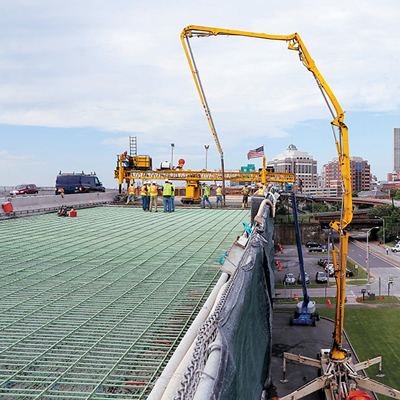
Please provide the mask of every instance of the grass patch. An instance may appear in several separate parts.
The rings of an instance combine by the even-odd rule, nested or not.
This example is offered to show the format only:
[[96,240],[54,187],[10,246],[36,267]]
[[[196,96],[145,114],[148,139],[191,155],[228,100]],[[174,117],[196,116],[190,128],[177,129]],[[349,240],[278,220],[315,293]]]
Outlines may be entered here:
[[[352,271],[353,271],[354,275],[354,276],[349,279],[355,279],[356,277],[359,279],[367,279],[367,273],[363,268],[358,265],[358,269],[355,268],[356,263],[355,263],[351,260],[348,259],[347,262],[347,268]],[[357,271],[358,270],[358,277],[357,275]]]
[[[290,290],[290,289],[294,290],[298,290],[302,292],[302,285],[300,284],[297,284],[293,285],[286,285],[286,290]],[[307,284],[307,288],[323,288],[327,285],[325,284]],[[275,289],[285,289],[284,285],[282,284],[275,284]],[[336,283],[330,282],[330,286],[336,286]]]
[[[367,374],[373,379],[399,390],[400,388],[399,378],[400,362],[400,337],[398,333],[400,330],[400,308],[346,308],[345,312],[344,327],[355,350],[361,361],[381,355],[383,358],[383,370],[385,377],[380,378],[375,376],[378,372],[378,364],[366,369]],[[321,315],[334,319],[335,309],[318,309]],[[389,397],[379,395],[380,399],[389,399]]]
[[360,303],[363,304],[386,304],[399,303],[399,301],[397,297],[393,296],[388,297],[386,296],[381,296],[385,298],[382,298],[384,299],[377,297],[373,301],[368,299],[368,297],[367,296],[363,302],[362,297],[361,295],[360,298]]
[[367,284],[367,280],[363,280],[350,278],[347,278],[346,284],[351,285],[365,285]]
[[[298,301],[302,301],[303,300],[303,296],[299,296],[299,300],[297,301],[294,300],[294,298],[289,299],[287,298],[274,298],[274,303],[277,304],[297,304]],[[313,301],[317,302],[317,304],[327,304],[325,297],[310,297],[310,300]],[[334,298],[329,298],[331,302],[332,306],[333,305],[336,303],[336,299]]]

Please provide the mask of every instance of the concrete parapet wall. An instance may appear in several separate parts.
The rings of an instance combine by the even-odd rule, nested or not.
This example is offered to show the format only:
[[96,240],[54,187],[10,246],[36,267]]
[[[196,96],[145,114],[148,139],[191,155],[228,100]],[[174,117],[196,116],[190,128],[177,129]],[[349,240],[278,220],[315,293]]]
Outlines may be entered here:
[[112,202],[117,192],[107,192],[103,193],[86,193],[65,195],[63,199],[60,195],[46,195],[24,196],[19,197],[15,196],[0,197],[1,204],[7,203],[11,203],[14,211],[7,214],[2,207],[0,207],[0,219],[12,218],[22,216],[40,214],[57,211],[61,205],[66,205],[77,209],[106,204]]

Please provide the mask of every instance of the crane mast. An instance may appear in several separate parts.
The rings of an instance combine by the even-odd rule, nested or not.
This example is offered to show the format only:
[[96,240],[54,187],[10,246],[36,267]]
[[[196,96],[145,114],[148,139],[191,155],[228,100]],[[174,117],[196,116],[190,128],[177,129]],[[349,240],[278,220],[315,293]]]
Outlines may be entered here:
[[[348,134],[348,129],[344,122],[344,112],[330,88],[320,73],[298,33],[287,35],[271,35],[267,34],[190,25],[182,30],[181,39],[193,77],[216,143],[221,155],[221,160],[223,164],[223,154],[207,102],[204,91],[189,43],[189,39],[193,37],[206,37],[223,35],[249,37],[261,39],[284,41],[288,42],[288,49],[298,52],[300,60],[308,70],[312,73],[332,115],[333,119],[332,124],[335,143],[339,159],[343,183],[343,205],[340,221],[331,221],[330,226],[339,233],[339,264],[335,264],[335,275],[338,287],[338,298],[337,302],[333,345],[331,351],[331,358],[337,360],[343,360],[347,358],[347,352],[342,348],[345,293],[345,270],[347,258],[348,240],[348,234],[344,229],[351,222],[353,215]],[[336,136],[335,126],[339,130]]]

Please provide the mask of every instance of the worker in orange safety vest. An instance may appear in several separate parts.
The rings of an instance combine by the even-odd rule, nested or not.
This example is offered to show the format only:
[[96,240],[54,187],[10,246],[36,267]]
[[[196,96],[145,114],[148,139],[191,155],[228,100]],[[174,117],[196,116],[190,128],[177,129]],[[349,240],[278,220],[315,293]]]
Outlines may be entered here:
[[133,203],[135,199],[136,189],[134,186],[133,182],[128,188],[128,193],[127,204],[132,200]]
[[154,211],[157,212],[158,191],[158,188],[155,181],[153,181],[149,189],[150,199],[150,206],[149,211],[151,212],[154,205]]

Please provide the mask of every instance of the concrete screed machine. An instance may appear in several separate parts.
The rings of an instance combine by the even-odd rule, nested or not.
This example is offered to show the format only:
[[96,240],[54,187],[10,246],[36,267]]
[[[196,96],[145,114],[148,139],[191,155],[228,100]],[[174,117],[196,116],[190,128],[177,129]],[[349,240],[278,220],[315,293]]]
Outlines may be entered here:
[[297,51],[301,62],[312,73],[334,119],[331,123],[343,181],[343,198],[340,221],[331,221],[330,226],[338,232],[339,238],[338,262],[337,251],[333,249],[334,272],[337,285],[337,299],[333,339],[333,343],[331,349],[321,349],[318,359],[314,359],[289,353],[284,353],[283,378],[281,382],[287,381],[285,377],[287,360],[292,360],[319,368],[323,372],[320,376],[291,393],[280,399],[287,400],[293,400],[301,398],[318,390],[324,390],[327,400],[333,400],[339,398],[343,400],[360,399],[368,400],[372,398],[363,390],[370,390],[394,398],[400,398],[400,391],[389,387],[364,376],[359,375],[358,372],[370,366],[382,362],[380,357],[353,365],[350,352],[343,348],[343,325],[344,319],[346,266],[348,247],[348,234],[345,229],[353,218],[351,177],[349,157],[348,129],[344,122],[344,113],[332,91],[321,75],[300,37],[297,33],[285,36],[197,26],[188,26],[181,32],[181,39],[192,73],[202,103],[214,138],[221,155],[222,172],[223,170],[223,154],[203,89],[190,45],[190,38],[197,37],[201,38],[221,35],[230,36],[239,36],[288,42],[288,49]]

